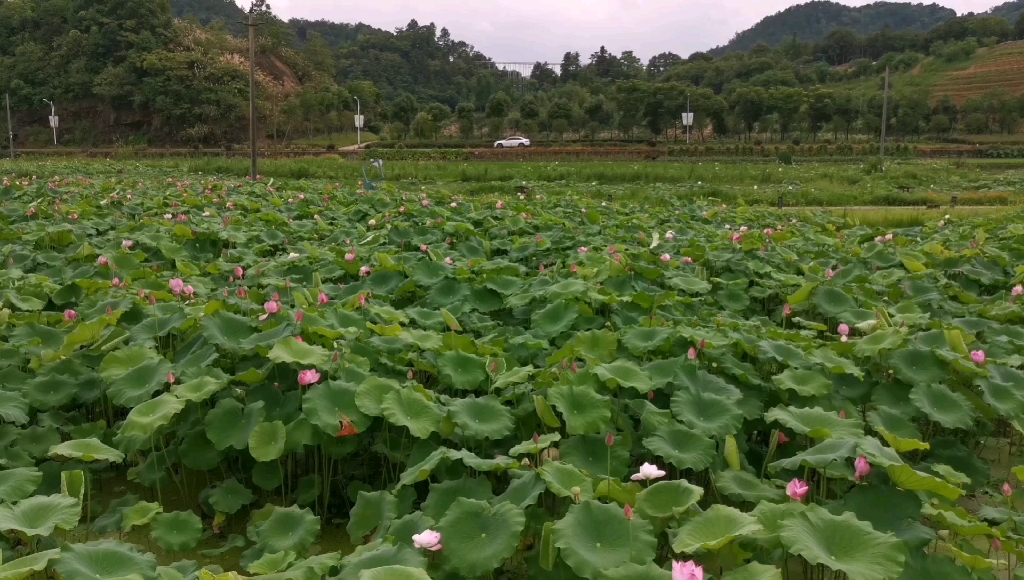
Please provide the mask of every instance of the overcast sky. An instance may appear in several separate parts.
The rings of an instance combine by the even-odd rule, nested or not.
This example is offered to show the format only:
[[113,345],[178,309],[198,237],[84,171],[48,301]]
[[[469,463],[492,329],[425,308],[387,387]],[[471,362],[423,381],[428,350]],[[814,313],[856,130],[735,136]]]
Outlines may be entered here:
[[[748,28],[764,17],[796,3],[783,0],[387,0],[372,0],[368,2],[338,2],[334,0],[270,0],[271,6],[280,18],[326,19],[337,22],[363,22],[389,31],[415,18],[421,24],[435,22],[439,28],[447,26],[454,38],[468,42],[486,55],[498,61],[559,61],[566,51],[580,51],[586,57],[602,44],[615,53],[632,50],[645,61],[654,54],[670,51],[684,56],[728,42],[735,32]],[[961,13],[984,11],[1001,1],[997,0],[948,0],[940,3]],[[844,2],[855,6],[866,2]]]

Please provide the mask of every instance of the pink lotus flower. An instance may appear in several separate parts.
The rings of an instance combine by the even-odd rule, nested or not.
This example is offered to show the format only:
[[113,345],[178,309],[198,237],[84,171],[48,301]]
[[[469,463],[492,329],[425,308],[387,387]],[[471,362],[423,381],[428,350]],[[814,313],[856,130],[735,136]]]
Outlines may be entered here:
[[688,350],[687,356],[689,360],[696,360],[698,356],[698,353],[696,348],[692,347]]
[[266,314],[269,315],[277,314],[280,310],[280,303],[274,300],[270,300],[264,304],[264,309]]
[[809,485],[804,481],[795,478],[786,485],[786,492],[789,497],[795,501],[802,502],[809,493],[810,489]]
[[629,520],[633,520],[635,516],[632,507],[627,503],[624,507],[624,513],[625,519]]
[[783,445],[787,444],[790,440],[783,432],[779,431],[777,434],[777,441],[779,445]]
[[977,350],[970,353],[971,360],[978,365],[984,365],[987,359],[986,354],[983,350]]
[[74,321],[78,319],[79,315],[76,311],[71,309],[67,309],[64,313],[64,319],[66,322],[70,322]]
[[775,233],[774,232],[772,228],[768,228],[763,231],[763,233],[767,236],[771,236]]
[[570,367],[571,372],[575,374],[579,372],[579,367],[577,363],[573,362]]
[[1011,295],[1015,297],[1024,294],[1024,285],[1019,284],[1015,286],[1014,286],[1011,292]]
[[429,199],[423,199],[421,203],[422,206],[424,207],[428,207],[432,204],[431,203]]
[[578,266],[575,264],[573,264],[570,269],[571,273],[575,273],[574,274],[578,272]]
[[356,258],[356,253],[353,251],[345,254],[344,258],[347,262],[351,262],[355,260]]
[[892,241],[894,237],[895,236],[891,233],[890,233],[885,236],[885,240],[888,241]]
[[450,257],[446,257],[445,259],[445,263],[450,266],[455,264],[452,258]]
[[424,253],[430,252],[429,251],[429,246],[425,244],[424,244],[420,246],[420,251]]
[[111,282],[111,286],[114,287],[119,287],[121,282],[120,279],[115,277]]
[[865,456],[861,455],[856,459],[854,464],[855,468],[855,477],[858,482],[864,479],[871,472],[872,468],[870,463]]
[[886,241],[884,237],[882,236],[878,236],[875,238],[875,242],[878,243],[883,243]]
[[371,268],[368,266],[362,266],[359,270],[359,276],[364,277],[369,276],[371,272]]
[[442,535],[436,531],[428,529],[421,533],[412,536],[415,548],[427,550],[432,552],[436,552],[443,549],[442,542]]
[[607,249],[607,253],[611,255],[616,253],[616,250],[614,246],[609,246]]
[[783,312],[784,317],[788,317],[792,315],[792,309],[791,305],[787,303],[784,307]]
[[186,285],[183,289],[183,294],[184,294],[190,298],[194,296],[194,288],[190,285]]
[[399,209],[399,213],[403,214],[406,213],[406,209],[405,206],[401,206]]
[[999,539],[998,538],[994,538],[992,542],[992,547],[997,551],[1001,551],[1002,549],[1002,545]]
[[687,256],[682,258],[682,262],[685,264],[692,264],[694,263],[693,259]]
[[833,269],[829,268],[826,272],[826,277],[830,279],[834,277],[835,273],[835,271]]
[[183,290],[185,286],[183,280],[179,278],[176,278],[169,281],[169,286],[173,294],[176,296],[180,295]]
[[176,380],[176,377],[173,372],[169,372],[167,376],[167,382],[170,384],[175,384]]
[[240,266],[236,266],[234,270],[235,276],[238,280],[242,280],[244,277],[245,272],[243,268]]
[[731,237],[731,241],[734,243],[738,243],[743,240],[742,239],[742,235],[738,233],[736,234],[735,234]]
[[669,230],[671,231],[666,232],[665,236],[666,240],[672,241],[674,240],[676,236],[674,232],[674,231]]
[[841,342],[848,342],[848,336],[850,332],[850,328],[847,324],[843,323],[837,327],[837,331],[841,336]]
[[128,250],[126,249],[131,249],[134,243],[132,240],[123,240],[122,243],[122,248]]
[[496,208],[499,209],[505,209],[505,202],[503,201],[498,201],[496,205]]
[[300,336],[296,336],[295,339],[296,341],[300,343],[304,343],[304,339]]
[[1005,482],[1001,488],[1002,495],[1005,497],[1011,497],[1013,493],[1013,489],[1009,482]]
[[702,566],[698,566],[694,561],[673,561],[672,566],[672,580],[704,580],[704,570]]
[[581,247],[578,249],[578,253],[583,254],[585,254],[589,252],[589,249],[586,247]]
[[747,226],[743,226],[738,230],[741,232],[747,232],[749,228]]
[[298,379],[300,386],[307,386],[315,384],[321,379],[321,375],[316,369],[310,369],[306,370],[300,371]]
[[329,301],[328,297],[325,293],[321,292],[318,297],[318,304],[322,305],[326,305]]
[[648,463],[644,463],[640,468],[638,473],[631,476],[631,481],[649,481],[662,478],[666,475],[665,471],[661,470],[655,465]]
[[662,262],[666,263],[671,261],[671,256],[668,254],[662,254],[660,258]]
[[97,260],[97,264],[100,266],[108,266],[109,262],[108,258],[104,257],[105,256],[100,256]]

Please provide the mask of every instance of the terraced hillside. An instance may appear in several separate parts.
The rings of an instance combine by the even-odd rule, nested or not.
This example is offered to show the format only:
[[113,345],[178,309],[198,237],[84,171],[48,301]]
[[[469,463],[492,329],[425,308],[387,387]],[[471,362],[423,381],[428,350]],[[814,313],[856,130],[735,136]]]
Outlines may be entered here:
[[950,95],[959,105],[972,97],[976,97],[995,90],[1004,90],[1014,94],[1024,94],[1024,42],[1009,42],[987,49],[980,50],[971,60],[971,64],[966,68],[944,73],[932,87],[933,97],[938,98],[944,95]]

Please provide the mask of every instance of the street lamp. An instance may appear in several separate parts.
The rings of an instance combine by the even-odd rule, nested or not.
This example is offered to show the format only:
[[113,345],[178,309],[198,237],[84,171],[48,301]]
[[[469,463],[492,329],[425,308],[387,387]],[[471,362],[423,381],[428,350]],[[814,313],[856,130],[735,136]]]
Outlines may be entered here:
[[59,119],[56,115],[54,103],[44,98],[43,101],[47,103],[51,106],[51,115],[49,118],[49,122],[51,127],[53,131],[54,145],[57,146],[57,128],[59,123]]
[[360,99],[358,97],[354,97],[357,103],[357,113],[356,117],[355,122],[357,129],[357,148],[361,148],[361,130],[362,126],[361,105]]

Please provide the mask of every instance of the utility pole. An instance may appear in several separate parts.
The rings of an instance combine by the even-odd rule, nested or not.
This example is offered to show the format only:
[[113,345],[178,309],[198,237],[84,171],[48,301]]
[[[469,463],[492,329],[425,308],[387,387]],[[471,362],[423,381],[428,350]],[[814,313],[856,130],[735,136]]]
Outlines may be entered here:
[[354,97],[357,102],[356,129],[357,127],[357,149],[361,147],[361,130],[362,126],[361,105],[360,99],[358,97]]
[[13,126],[11,118],[9,94],[5,94],[7,116],[7,120],[9,137],[9,150],[10,158],[13,162],[15,155],[14,149],[13,134]]
[[251,180],[255,182],[258,175],[258,150],[257,135],[256,112],[256,87],[255,76],[256,68],[255,59],[256,55],[255,44],[255,29],[257,25],[254,18],[255,6],[250,8],[247,23],[242,23],[247,25],[249,30],[250,94],[250,137],[251,159]]
[[686,142],[688,146],[690,143],[690,123],[691,125],[690,116],[690,97],[687,93],[687,113],[686,136]]
[[47,103],[51,106],[51,115],[49,118],[49,122],[53,132],[54,145],[57,146],[57,128],[59,123],[59,119],[56,115],[54,103],[44,98],[43,101]]
[[889,67],[887,67],[885,73],[882,120],[881,127],[880,150],[880,157],[884,164],[885,147],[886,129],[888,112],[887,109],[887,102],[889,86]]

